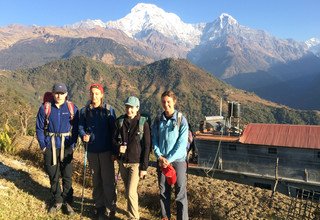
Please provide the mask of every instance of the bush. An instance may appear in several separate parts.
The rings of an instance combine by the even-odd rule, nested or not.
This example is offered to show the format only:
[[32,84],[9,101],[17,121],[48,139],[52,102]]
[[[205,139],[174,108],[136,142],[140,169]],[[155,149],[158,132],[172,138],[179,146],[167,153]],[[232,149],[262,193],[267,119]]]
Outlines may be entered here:
[[15,149],[14,145],[12,143],[12,139],[10,137],[7,129],[0,131],[0,151],[8,153],[14,153]]

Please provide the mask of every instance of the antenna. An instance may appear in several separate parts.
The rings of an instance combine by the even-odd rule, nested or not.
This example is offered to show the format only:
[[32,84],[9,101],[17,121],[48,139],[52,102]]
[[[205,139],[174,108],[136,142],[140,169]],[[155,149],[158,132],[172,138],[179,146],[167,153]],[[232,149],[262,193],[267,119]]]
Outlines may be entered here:
[[222,116],[222,98],[220,98],[220,116]]

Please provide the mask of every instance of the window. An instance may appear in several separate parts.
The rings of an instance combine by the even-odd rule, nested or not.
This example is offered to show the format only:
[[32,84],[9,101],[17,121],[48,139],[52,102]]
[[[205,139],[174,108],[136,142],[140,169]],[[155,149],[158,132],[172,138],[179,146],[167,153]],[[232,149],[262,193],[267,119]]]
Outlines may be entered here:
[[277,148],[268,148],[268,153],[271,154],[277,154]]
[[236,151],[237,147],[236,149],[236,145],[229,145],[229,148],[227,148],[231,151]]
[[317,152],[317,157],[320,158],[320,151]]

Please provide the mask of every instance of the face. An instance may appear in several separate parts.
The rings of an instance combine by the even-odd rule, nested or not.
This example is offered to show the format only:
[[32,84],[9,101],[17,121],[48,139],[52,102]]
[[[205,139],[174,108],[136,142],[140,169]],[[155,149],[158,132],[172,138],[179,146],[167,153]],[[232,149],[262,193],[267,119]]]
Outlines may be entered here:
[[100,105],[103,97],[103,93],[98,89],[97,88],[93,88],[90,90],[90,94],[91,102],[96,105]]
[[173,114],[175,109],[174,107],[176,103],[176,100],[174,100],[170,97],[169,96],[165,96],[161,99],[161,103],[164,110],[167,115],[171,115]]
[[56,104],[58,105],[62,105],[65,101],[68,93],[63,93],[59,92],[57,93],[53,93],[54,95],[54,99]]
[[139,109],[139,107],[126,105],[126,113],[129,118],[134,118],[136,116]]

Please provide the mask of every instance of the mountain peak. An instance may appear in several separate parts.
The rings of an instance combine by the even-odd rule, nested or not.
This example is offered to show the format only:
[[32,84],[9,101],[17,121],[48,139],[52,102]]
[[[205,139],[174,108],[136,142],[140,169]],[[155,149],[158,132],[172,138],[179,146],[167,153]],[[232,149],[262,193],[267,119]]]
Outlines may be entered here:
[[143,12],[157,12],[155,11],[164,13],[166,12],[162,9],[153,4],[141,3],[139,3],[131,9],[131,13],[138,13],[142,11]]
[[238,24],[237,20],[235,19],[230,15],[226,13],[222,13],[219,17],[220,23],[220,27],[222,30],[225,26],[229,25],[233,25]]
[[320,44],[320,39],[314,38],[312,38],[308,40],[304,43],[309,47],[307,48],[311,48],[312,47]]
[[81,28],[92,29],[98,27],[106,28],[106,24],[102,21],[98,19],[94,20],[88,19],[87,20],[83,20],[79,22],[69,25],[66,25],[66,27],[69,27],[74,29]]
[[198,28],[191,24],[184,23],[176,14],[167,12],[153,4],[139,3],[131,9],[131,12],[124,17],[118,20],[114,21],[107,22],[107,27],[119,29],[125,32],[129,37],[138,38],[143,38],[148,31],[154,31],[159,33],[166,37],[176,40],[181,43],[191,44],[193,45],[198,43],[201,32]]

